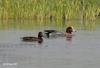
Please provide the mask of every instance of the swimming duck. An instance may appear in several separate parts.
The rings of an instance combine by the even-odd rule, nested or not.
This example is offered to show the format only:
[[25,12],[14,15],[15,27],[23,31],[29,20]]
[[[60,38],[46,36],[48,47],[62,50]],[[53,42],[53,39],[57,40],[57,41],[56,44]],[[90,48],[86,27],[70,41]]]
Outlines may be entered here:
[[42,43],[43,41],[43,37],[42,39],[43,35],[42,32],[39,32],[38,35],[38,37],[34,37],[28,36],[30,37],[24,37],[23,36],[22,41],[26,42],[30,42],[37,41],[38,43]]
[[71,26],[70,26],[66,28],[66,32],[61,32],[54,29],[55,30],[44,30],[44,35],[45,33],[46,38],[50,38],[50,37],[54,38],[61,37],[66,37],[64,36],[68,37],[72,37],[72,32],[76,32],[76,30],[73,30],[75,29]]

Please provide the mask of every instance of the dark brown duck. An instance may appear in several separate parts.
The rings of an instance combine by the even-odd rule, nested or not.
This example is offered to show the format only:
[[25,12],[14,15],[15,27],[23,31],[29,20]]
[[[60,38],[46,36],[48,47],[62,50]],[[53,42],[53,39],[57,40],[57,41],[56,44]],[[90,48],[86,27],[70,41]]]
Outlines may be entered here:
[[22,37],[22,41],[27,42],[32,42],[37,41],[38,43],[42,43],[43,41],[43,37],[42,39],[43,35],[42,32],[39,32],[38,35],[38,37],[32,37],[30,36],[26,37]]

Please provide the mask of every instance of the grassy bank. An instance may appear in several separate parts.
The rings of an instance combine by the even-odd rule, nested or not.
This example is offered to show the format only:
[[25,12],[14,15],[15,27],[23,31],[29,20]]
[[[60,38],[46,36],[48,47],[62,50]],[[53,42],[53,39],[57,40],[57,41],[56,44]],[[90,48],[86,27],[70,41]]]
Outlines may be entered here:
[[98,17],[100,10],[99,3],[100,5],[100,0],[0,0],[0,19],[51,19],[49,20],[56,19],[64,19],[62,20],[69,19],[89,19],[93,20],[97,18],[95,17]]

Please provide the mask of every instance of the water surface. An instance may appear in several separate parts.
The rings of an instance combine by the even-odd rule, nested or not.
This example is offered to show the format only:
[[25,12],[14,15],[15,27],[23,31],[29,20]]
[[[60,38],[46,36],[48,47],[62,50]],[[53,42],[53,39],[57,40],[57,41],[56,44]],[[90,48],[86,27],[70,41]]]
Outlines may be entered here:
[[[87,22],[88,23],[83,23],[80,21],[73,21],[62,23],[56,23],[56,24],[52,22],[51,23],[47,21],[43,22],[33,21],[2,21],[0,24],[1,28],[0,26],[0,67],[3,68],[99,68],[100,66],[100,53],[99,55],[100,49],[100,37],[99,24],[98,22],[91,24]],[[72,40],[67,40],[65,39],[67,38],[63,37],[48,39],[44,38],[44,42],[41,44],[35,43],[33,42],[29,43],[23,42],[21,41],[21,37],[26,36],[37,36],[37,34],[39,31],[43,31],[45,29],[56,29],[60,31],[65,31],[66,26],[71,25],[69,24],[74,25],[74,26],[77,30],[77,32],[75,32],[73,37]]]

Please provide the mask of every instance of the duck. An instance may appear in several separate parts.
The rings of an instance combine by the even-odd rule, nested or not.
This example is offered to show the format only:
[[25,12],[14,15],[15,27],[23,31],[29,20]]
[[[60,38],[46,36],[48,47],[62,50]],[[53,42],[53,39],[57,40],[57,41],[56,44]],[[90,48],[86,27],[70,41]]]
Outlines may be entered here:
[[77,31],[72,27],[74,26],[69,26],[66,28],[66,32],[56,31],[58,30],[52,29],[44,30],[44,37],[48,38],[52,38],[51,37],[53,38],[62,37],[72,37],[73,34],[72,33]]
[[72,27],[74,26],[68,26],[66,29],[65,36],[68,38],[72,38],[73,33],[72,35],[72,33],[77,31]]
[[42,43],[43,42],[43,38],[41,37],[43,37],[43,33],[42,32],[38,32],[38,37],[34,37],[30,36],[26,37],[22,37],[22,41],[27,42],[32,42],[37,41],[38,43]]

